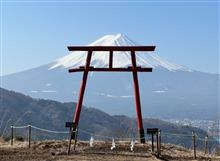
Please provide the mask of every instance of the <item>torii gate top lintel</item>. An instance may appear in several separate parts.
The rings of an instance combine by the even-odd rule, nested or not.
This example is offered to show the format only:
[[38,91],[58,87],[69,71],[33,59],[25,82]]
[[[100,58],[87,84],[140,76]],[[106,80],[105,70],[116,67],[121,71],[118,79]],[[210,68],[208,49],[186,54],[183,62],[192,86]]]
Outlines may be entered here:
[[155,50],[155,46],[68,46],[68,50],[71,51],[153,51]]
[[[76,68],[73,68],[69,69],[69,72],[83,72],[83,76],[81,84],[80,91],[77,104],[76,107],[73,122],[75,122],[77,126],[78,125],[84,94],[85,89],[88,75],[88,72],[94,71],[101,72],[132,72],[133,76],[134,86],[134,91],[136,108],[137,116],[137,120],[141,143],[145,143],[144,132],[142,120],[141,105],[139,89],[138,77],[137,72],[152,72],[152,68],[145,68],[138,66],[137,67],[136,58],[136,51],[154,51],[156,47],[154,46],[70,46],[68,47],[69,51],[88,51],[86,61],[84,66]],[[115,51],[130,51],[131,57],[131,63],[133,65],[126,68],[117,68],[113,67],[113,52]],[[90,66],[90,64],[92,56],[93,51],[109,51],[109,67],[103,68],[96,67]]]
[[[155,46],[68,46],[68,50],[71,51],[86,51],[88,52],[85,66],[81,66],[77,68],[75,68],[69,69],[69,72],[77,72],[86,71],[105,72],[131,72],[135,70],[135,71],[140,72],[152,72],[152,68],[146,67],[145,68],[135,65],[137,64],[136,62],[135,51],[153,51],[155,50]],[[113,52],[115,51],[130,51],[131,55],[132,65],[132,67],[124,68],[113,68]],[[95,68],[92,66],[90,66],[90,63],[93,51],[109,51],[109,68]],[[86,68],[86,64],[88,65]]]

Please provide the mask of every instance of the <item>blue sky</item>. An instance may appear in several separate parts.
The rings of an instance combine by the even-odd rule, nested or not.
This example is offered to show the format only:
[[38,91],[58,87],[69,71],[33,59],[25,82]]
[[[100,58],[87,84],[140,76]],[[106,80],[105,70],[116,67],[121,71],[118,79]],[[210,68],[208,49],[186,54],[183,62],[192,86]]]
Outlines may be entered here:
[[68,1],[62,2],[49,1],[45,2],[29,1],[9,1],[1,1],[1,41],[1,69],[1,75],[17,72],[39,66],[50,62],[53,60],[68,54],[67,45],[85,45],[94,41],[101,36],[108,34],[122,33],[143,45],[157,45],[156,52],[162,57],[172,62],[187,66],[193,69],[206,72],[219,73],[219,2],[215,1],[184,1],[179,2],[166,1],[150,1],[146,2],[142,1],[137,2],[133,1],[122,2],[72,2]]

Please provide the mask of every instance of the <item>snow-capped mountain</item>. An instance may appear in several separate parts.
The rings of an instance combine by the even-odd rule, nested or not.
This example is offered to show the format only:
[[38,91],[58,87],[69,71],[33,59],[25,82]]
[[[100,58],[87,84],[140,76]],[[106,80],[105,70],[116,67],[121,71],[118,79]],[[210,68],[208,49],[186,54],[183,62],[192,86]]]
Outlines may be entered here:
[[[137,53],[137,64],[144,67],[153,67],[153,73],[139,73],[139,79],[141,98],[143,117],[175,118],[212,119],[218,118],[219,98],[218,92],[219,86],[219,75],[200,72],[192,70],[188,68],[168,61],[160,57],[156,49],[155,53]],[[77,101],[81,81],[82,77],[82,73],[68,73],[68,69],[72,67],[78,67],[84,65],[86,53],[80,52],[71,52],[66,55],[45,65],[25,71],[4,76],[2,76],[3,88],[14,90],[37,98],[52,99],[62,101]],[[131,73],[112,73],[92,72],[89,76],[83,103],[89,107],[95,107],[111,114],[123,114],[131,116],[136,116],[133,92],[133,80]],[[135,42],[124,35],[120,34],[108,35],[104,36],[90,44],[90,46],[117,46],[142,45]],[[113,67],[126,67],[131,65],[130,53],[126,52],[120,53],[114,52],[114,62]],[[108,52],[93,52],[91,65],[97,67],[108,67]]]
[[[150,53],[137,52],[136,58],[137,62],[138,65],[143,67],[162,68],[172,71],[181,70],[185,70],[192,71],[182,66],[168,62],[168,61],[158,56],[157,54],[149,52]],[[83,66],[85,63],[87,53],[83,51],[73,51],[75,52],[71,52],[67,55],[61,58],[56,60],[52,66],[51,65],[50,69],[59,68],[57,67],[66,68]],[[87,46],[137,46],[141,44],[136,43],[123,34],[117,34],[115,35],[108,35],[104,36],[92,43]],[[121,52],[117,51],[119,52],[114,52],[113,63],[113,67],[126,67],[131,66],[131,61],[130,52]],[[108,67],[109,57],[108,52],[94,52],[92,56],[91,65],[95,67]]]

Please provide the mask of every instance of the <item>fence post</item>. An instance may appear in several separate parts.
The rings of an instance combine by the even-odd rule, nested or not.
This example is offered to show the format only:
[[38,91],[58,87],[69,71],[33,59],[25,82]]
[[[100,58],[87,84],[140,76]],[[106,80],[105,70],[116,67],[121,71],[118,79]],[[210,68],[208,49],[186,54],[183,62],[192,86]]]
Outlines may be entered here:
[[205,138],[205,156],[207,154],[208,150],[208,134]]
[[196,159],[196,143],[195,136],[195,132],[193,130],[192,134],[192,138],[193,146],[194,155],[194,159]]
[[159,153],[159,130],[156,134],[157,140],[156,138],[157,144],[157,156],[158,158],[160,154]]
[[31,146],[31,125],[29,123],[28,128],[28,148],[32,147]]
[[11,125],[11,146],[13,146],[13,125]]
[[152,152],[154,152],[154,134],[152,134]]
[[159,156],[161,153],[161,130],[159,130]]
[[69,139],[68,146],[68,151],[67,153],[69,156],[70,152],[71,145],[72,137],[72,128],[70,127]]
[[76,126],[75,131],[75,135],[74,148],[74,152],[75,150],[77,141],[78,133],[78,128]]

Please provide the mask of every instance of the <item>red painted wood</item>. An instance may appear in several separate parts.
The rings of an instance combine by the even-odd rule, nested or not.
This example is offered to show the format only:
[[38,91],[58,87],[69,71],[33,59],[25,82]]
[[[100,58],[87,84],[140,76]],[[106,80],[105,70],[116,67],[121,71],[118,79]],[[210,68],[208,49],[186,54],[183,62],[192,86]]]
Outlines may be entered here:
[[[134,89],[135,99],[136,107],[137,117],[138,127],[140,134],[140,136],[144,136],[143,132],[144,130],[143,131],[142,115],[141,109],[140,94],[139,90],[138,75],[136,65],[137,67],[136,62],[136,60],[135,51],[131,51],[132,66],[133,68],[133,75]],[[145,142],[145,139],[141,139],[141,142]]]
[[70,74],[72,72],[80,72],[84,71],[99,72],[130,72],[134,71],[141,72],[152,72],[152,68],[143,68],[139,67],[133,68],[97,68],[91,67],[87,68],[82,67],[78,68],[75,68],[69,69]]
[[[76,124],[77,126],[79,121],[79,120],[82,106],[84,94],[87,80],[88,74],[88,70],[85,70],[83,74],[83,76],[81,84],[80,91],[77,104],[76,107],[74,116],[74,120],[73,120]],[[85,69],[89,68],[90,63],[92,55],[92,51],[88,51],[86,62],[85,67]]]
[[109,68],[112,68],[113,66],[113,51],[111,50],[109,54]]
[[153,51],[155,50],[155,46],[68,46],[68,50],[71,51],[90,51],[88,50],[97,51],[133,51],[131,50],[138,51]]

